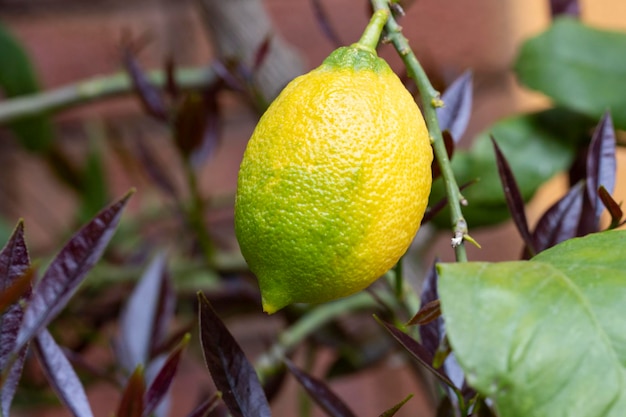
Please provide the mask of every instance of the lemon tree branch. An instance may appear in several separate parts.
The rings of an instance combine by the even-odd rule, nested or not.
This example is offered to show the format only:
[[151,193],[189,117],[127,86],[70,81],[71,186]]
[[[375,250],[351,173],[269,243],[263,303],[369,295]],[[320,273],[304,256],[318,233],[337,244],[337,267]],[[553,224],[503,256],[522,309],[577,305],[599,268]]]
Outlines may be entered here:
[[[37,115],[44,113],[52,113],[63,109],[93,101],[130,93],[134,90],[129,76],[125,71],[110,75],[91,79],[44,92],[26,95],[2,101],[0,105],[0,124],[4,124],[20,118]],[[175,74],[176,81],[181,88],[186,89],[201,87],[212,84],[217,78],[212,68],[201,67],[197,68],[178,69]],[[159,86],[163,86],[166,81],[166,76],[163,71],[151,71],[147,73],[149,80]]]
[[[386,25],[386,35],[388,39],[394,46],[406,66],[409,76],[415,80],[423,103],[423,111],[436,158],[441,170],[451,211],[451,219],[454,234],[451,242],[458,261],[467,261],[467,256],[464,244],[464,237],[468,235],[468,228],[461,209],[461,205],[465,205],[466,201],[462,195],[455,178],[447,153],[436,113],[436,108],[444,106],[438,91],[434,89],[423,68],[410,47],[407,39],[402,35],[401,28],[390,12]],[[380,9],[389,11],[389,0],[372,0],[372,4],[377,13]]]

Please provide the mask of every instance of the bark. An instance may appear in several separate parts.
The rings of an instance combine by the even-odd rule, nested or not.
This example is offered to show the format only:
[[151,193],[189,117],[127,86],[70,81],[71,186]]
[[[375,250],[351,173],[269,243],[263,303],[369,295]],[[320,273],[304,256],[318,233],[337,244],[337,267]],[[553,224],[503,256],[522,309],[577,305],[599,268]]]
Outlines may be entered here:
[[269,49],[261,65],[253,75],[253,83],[266,103],[271,102],[285,85],[291,80],[304,72],[304,64],[301,55],[281,37],[275,29],[261,0],[197,0],[203,13],[204,21],[211,36],[211,40],[219,57],[225,60],[233,59],[249,68],[254,66],[255,57],[266,38],[270,36],[270,44]]

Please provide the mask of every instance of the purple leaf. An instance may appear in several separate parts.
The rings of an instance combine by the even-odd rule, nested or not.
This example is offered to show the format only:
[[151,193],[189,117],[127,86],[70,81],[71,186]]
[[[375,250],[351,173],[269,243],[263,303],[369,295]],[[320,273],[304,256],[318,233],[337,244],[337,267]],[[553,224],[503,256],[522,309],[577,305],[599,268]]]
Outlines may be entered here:
[[591,140],[587,157],[587,180],[586,189],[588,197],[592,204],[596,218],[599,218],[604,208],[598,195],[598,187],[603,186],[610,194],[614,191],[616,172],[616,160],[615,153],[616,143],[615,132],[610,114],[607,112],[602,118],[595,130]]
[[311,0],[311,4],[317,21],[323,33],[336,49],[337,48],[345,44],[341,40],[330,21],[329,17],[320,0]]
[[259,70],[265,61],[269,53],[273,37],[271,33],[268,33],[265,37],[262,43],[260,44],[255,53],[252,69],[253,73]]
[[93,413],[82,384],[69,361],[48,331],[45,329],[38,333],[34,343],[34,348],[39,362],[49,382],[61,401],[74,417],[92,417]]
[[284,361],[290,371],[307,392],[312,399],[331,417],[355,417],[355,415],[339,397],[331,390],[329,386],[322,381],[310,375],[298,368],[289,360],[285,359]]
[[208,398],[195,408],[191,413],[186,416],[188,417],[206,417],[214,410],[218,407],[220,403],[221,395],[218,391],[215,394]]
[[[420,326],[419,330],[420,338],[423,346],[430,355],[434,356],[440,344],[443,337],[443,319],[439,317],[434,321]],[[420,311],[425,306],[439,298],[437,291],[438,276],[436,268],[438,260],[436,259],[425,278],[422,288],[420,299]]]
[[233,72],[230,66],[219,60],[215,60],[211,65],[212,69],[218,77],[219,79],[218,83],[223,82],[226,87],[234,91],[246,94],[247,92],[246,86],[243,83]]
[[195,92],[188,93],[176,111],[174,123],[174,135],[177,147],[183,156],[189,160],[194,168],[198,169],[202,164],[213,152],[219,142],[221,127],[220,110],[217,97],[221,84],[215,84],[202,94]]
[[220,108],[217,98],[217,91],[210,89],[204,93],[205,110],[206,108],[204,129],[202,133],[201,142],[199,146],[194,149],[190,156],[191,165],[196,169],[200,169],[204,162],[212,155],[219,144],[221,135],[222,125]]
[[[429,207],[428,208],[421,222],[422,225],[433,219],[433,218],[442,211],[449,202],[446,196],[439,201],[435,204]],[[459,187],[459,190],[462,191],[467,188],[467,187],[477,183],[479,179],[475,179],[464,184]]]
[[[455,148],[455,143],[453,138],[449,131],[446,130],[442,132],[442,137],[445,146],[448,159],[451,160],[453,156]],[[436,158],[434,158],[431,164],[432,178],[433,180],[437,178],[441,175],[441,170],[438,162]]]
[[613,229],[620,226],[620,223],[623,217],[623,212],[620,205],[615,201],[607,190],[604,186],[600,186],[598,190],[599,196],[604,206],[605,206],[611,217],[611,222],[608,229]]
[[130,77],[134,89],[138,96],[143,107],[146,112],[161,121],[167,122],[169,118],[167,107],[161,93],[156,86],[151,83],[139,65],[133,52],[131,47],[128,45],[122,49],[122,61],[124,66]]
[[211,374],[217,389],[222,392],[224,401],[234,417],[264,417],[271,416],[270,408],[256,373],[253,367],[248,360],[242,350],[214,310],[204,294],[198,292],[199,308],[200,336],[205,362]]
[[[25,273],[14,281],[11,286],[0,292],[0,311],[5,315],[10,315],[10,311],[4,311],[13,307],[15,310],[18,306],[12,306],[20,300],[26,300],[30,297],[32,289],[32,282],[35,276],[35,271],[31,269],[27,269]],[[5,317],[3,317],[0,321],[4,321]],[[0,346],[2,346],[2,342],[0,340]],[[21,306],[20,311],[22,310]]]
[[29,344],[28,342],[15,356],[11,358],[12,362],[11,368],[8,373],[2,385],[0,395],[2,416],[9,416],[11,405],[21,377],[23,366],[25,362],[28,350]]
[[0,253],[0,287],[3,313],[0,319],[0,370],[4,370],[13,351],[24,313],[22,306],[17,302],[21,299],[26,302],[31,294],[31,284],[33,273],[29,268],[30,262],[24,238],[24,226],[23,221],[19,221],[11,237]]
[[144,405],[143,416],[147,417],[152,413],[168,392],[178,367],[182,354],[189,342],[190,338],[189,334],[187,334],[176,348],[169,355],[164,364],[146,391],[144,398]]
[[[155,318],[153,328],[151,351],[151,355],[156,355],[167,343],[171,341],[168,337],[170,327],[175,316],[176,302],[176,294],[174,289],[169,271],[165,269],[163,276],[157,305],[158,309]],[[180,340],[180,334],[174,341]],[[183,336],[188,332],[185,330]]]
[[404,404],[410,400],[413,396],[412,394],[411,394],[406,397],[400,402],[384,412],[379,416],[382,417],[391,417],[395,415]]
[[175,200],[178,200],[178,193],[176,187],[171,179],[166,172],[166,171],[153,155],[149,148],[145,144],[141,137],[134,143],[136,144],[137,156],[140,162],[145,169],[147,174],[154,183],[159,188]]
[[384,322],[376,318],[395,339],[416,359],[427,369],[433,373],[439,380],[454,390],[458,391],[453,382],[441,371],[433,367],[433,355],[427,351],[425,347],[409,336],[392,325]]
[[441,97],[445,105],[436,109],[441,131],[449,131],[455,143],[458,143],[465,131],[469,122],[472,108],[473,94],[472,80],[473,78],[471,70],[467,70],[450,85],[445,91]]
[[438,319],[441,315],[440,300],[434,300],[429,302],[422,306],[418,312],[410,319],[407,325],[418,325],[423,326],[434,321]]
[[528,225],[525,213],[524,201],[514,176],[506,159],[493,137],[491,137],[496,157],[497,167],[508,207],[517,228],[531,256],[536,253],[532,237]]
[[34,272],[30,267],[30,262],[27,248],[24,238],[24,221],[19,221],[9,240],[0,253],[0,286],[2,302],[2,314],[0,318],[0,371],[7,376],[0,389],[0,410],[3,416],[9,416],[10,409],[21,375],[27,351],[26,345],[15,354],[17,338],[24,315],[23,303],[27,302],[31,296],[31,284]]
[[584,182],[580,181],[569,190],[567,194],[553,205],[542,215],[537,224],[533,233],[533,241],[535,245],[535,249],[540,252],[553,246],[565,240],[575,237],[577,233],[579,221],[581,214],[584,196]]
[[145,386],[143,368],[142,366],[138,366],[128,380],[116,412],[115,417],[142,417],[144,408],[144,402]]
[[552,19],[553,18],[563,15],[578,18],[580,17],[580,6],[578,0],[549,0]]
[[139,365],[148,365],[150,354],[154,346],[161,342],[153,339],[154,334],[159,332],[154,329],[158,322],[159,302],[167,282],[166,263],[166,258],[164,254],[159,254],[150,264],[139,281],[125,306],[120,318],[120,336],[117,347],[120,362],[126,370],[131,371]]
[[77,232],[53,260],[43,276],[33,290],[33,294],[24,314],[24,319],[17,338],[16,350],[20,349],[41,330],[49,324],[67,304],[88,272],[100,258],[113,234],[121,216],[123,208],[134,191],[131,191],[120,200],[99,213],[94,219]]
[[166,78],[165,91],[173,98],[177,98],[180,93],[180,88],[176,79],[175,73],[176,67],[174,59],[170,55],[165,62],[165,70]]

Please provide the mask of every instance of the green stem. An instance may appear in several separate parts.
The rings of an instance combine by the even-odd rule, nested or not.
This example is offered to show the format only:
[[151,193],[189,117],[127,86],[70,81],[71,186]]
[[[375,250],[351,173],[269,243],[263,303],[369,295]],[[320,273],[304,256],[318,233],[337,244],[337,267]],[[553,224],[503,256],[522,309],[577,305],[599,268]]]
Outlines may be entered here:
[[[406,66],[409,76],[415,80],[423,103],[423,111],[436,158],[441,170],[442,176],[445,186],[450,208],[453,231],[452,245],[455,251],[457,261],[462,262],[467,261],[467,256],[463,240],[468,233],[467,224],[462,213],[461,205],[466,205],[466,201],[461,193],[455,178],[447,153],[436,113],[436,109],[443,106],[443,102],[438,91],[434,89],[421,65],[409,45],[407,39],[401,34],[401,28],[391,14],[386,23],[386,33],[389,40],[394,46]],[[387,0],[372,0],[372,4],[377,13],[380,9],[389,11],[389,4]]]
[[375,51],[379,41],[381,34],[390,15],[389,9],[379,9],[373,15],[356,45],[370,50]]
[[190,193],[190,206],[187,213],[188,217],[188,222],[196,236],[198,243],[208,266],[213,264],[214,246],[211,237],[208,232],[208,227],[206,223],[204,215],[205,209],[204,201],[200,193],[198,185],[197,174],[187,159],[185,162],[185,169],[187,176],[187,182]]
[[[121,72],[114,74],[85,81],[44,92],[17,97],[3,101],[0,105],[0,125],[25,117],[54,112],[74,106],[90,102],[133,92],[133,85],[127,73]],[[183,89],[198,88],[212,84],[217,78],[215,73],[210,67],[180,69],[176,71],[175,78],[179,86]],[[151,82],[162,87],[166,82],[166,76],[163,71],[151,71],[146,74]]]
[[284,330],[280,335],[277,342],[263,355],[257,361],[257,372],[261,381],[274,373],[282,365],[282,359],[311,334],[343,313],[374,308],[379,304],[366,292],[361,292],[353,296],[317,306],[311,310],[290,327]]

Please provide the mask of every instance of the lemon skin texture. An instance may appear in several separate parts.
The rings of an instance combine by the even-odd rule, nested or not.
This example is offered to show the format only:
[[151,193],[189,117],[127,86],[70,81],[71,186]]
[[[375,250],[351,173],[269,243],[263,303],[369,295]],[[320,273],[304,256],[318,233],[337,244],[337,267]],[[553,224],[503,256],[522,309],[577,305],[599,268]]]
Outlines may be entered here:
[[422,116],[413,98],[387,64],[370,50],[353,46],[338,49],[329,56],[321,66],[289,83],[263,115],[249,140],[240,168],[235,206],[235,231],[242,253],[252,272],[258,277],[264,311],[271,314],[291,303],[320,303],[347,296],[364,289],[396,264],[406,251],[417,231],[426,208],[431,186],[431,164],[433,156],[428,133]]

